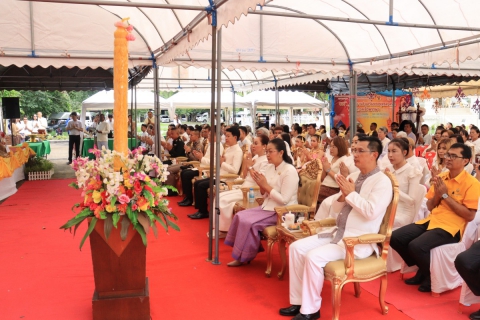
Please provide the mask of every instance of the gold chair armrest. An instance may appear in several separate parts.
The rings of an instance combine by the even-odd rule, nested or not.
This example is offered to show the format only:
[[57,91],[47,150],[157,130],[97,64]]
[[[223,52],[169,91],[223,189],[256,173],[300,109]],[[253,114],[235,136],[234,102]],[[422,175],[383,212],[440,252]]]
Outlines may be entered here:
[[310,221],[304,220],[303,223],[309,229],[310,235],[312,235],[316,234],[316,232],[317,228],[322,227],[331,227],[336,226],[336,220],[333,218],[328,218],[318,221]]
[[365,234],[358,237],[359,241],[359,243],[363,244],[380,243],[384,242],[386,238],[386,236],[381,234]]
[[386,236],[381,234],[366,234],[358,237],[346,237],[342,239],[345,245],[346,252],[345,261],[344,259],[345,271],[347,277],[353,276],[355,255],[354,254],[354,246],[360,244],[365,244],[380,243],[385,242]]
[[181,156],[179,157],[173,158],[176,159],[177,163],[179,163],[187,161],[189,159],[186,157]]
[[220,176],[220,179],[223,180],[233,180],[238,178],[240,176],[236,174],[224,174]]

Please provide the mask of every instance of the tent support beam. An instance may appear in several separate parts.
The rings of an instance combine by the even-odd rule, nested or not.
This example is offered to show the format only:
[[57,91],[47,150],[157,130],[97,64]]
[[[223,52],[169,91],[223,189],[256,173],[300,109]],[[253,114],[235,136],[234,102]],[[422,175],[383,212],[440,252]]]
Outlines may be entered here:
[[349,116],[350,120],[350,142],[353,141],[353,138],[356,132],[356,122],[357,114],[356,116],[357,108],[357,72],[354,70],[350,70],[350,77],[349,81],[350,93],[350,112]]
[[30,23],[31,41],[31,56],[33,57],[37,56],[35,54],[35,44],[34,25],[34,20],[33,3],[31,2],[29,2]]
[[393,0],[390,0],[389,3],[389,23],[392,23],[393,25]]
[[153,68],[154,86],[154,105],[155,113],[154,111],[155,121],[155,139],[154,143],[156,148],[155,149],[155,153],[158,158],[161,158],[161,134],[160,129],[161,119],[160,115],[159,92],[158,85],[159,87],[158,80],[158,66],[154,64]]
[[[215,113],[216,119],[215,133],[216,135],[215,146],[216,150],[220,150],[221,136],[220,115],[221,111],[221,90],[219,87],[221,86],[222,72],[221,64],[222,54],[222,29],[220,28],[217,34],[217,88],[216,115]],[[220,192],[219,188],[220,182],[220,156],[217,155],[215,162],[215,209],[214,213],[215,215],[215,254],[214,258],[212,262],[213,265],[220,265],[219,258],[219,220],[220,215],[219,204],[219,198]]]
[[127,7],[146,8],[165,9],[177,9],[184,10],[203,11],[207,9],[203,6],[180,5],[174,4],[162,4],[158,3],[138,2],[111,1],[100,0],[21,0],[19,1],[42,2],[70,4],[96,5],[114,6]]
[[480,28],[470,27],[455,26],[439,25],[419,24],[413,23],[393,22],[376,20],[367,20],[363,19],[347,18],[328,16],[317,15],[301,14],[290,13],[284,12],[272,12],[260,10],[256,11],[249,10],[249,14],[265,15],[272,16],[284,17],[293,18],[310,19],[330,21],[355,23],[375,25],[405,27],[414,28],[437,29],[449,30],[470,31],[480,31]]
[[[235,103],[236,102],[235,99],[235,90],[232,86],[232,123],[229,123],[232,124],[233,122],[237,122],[234,120],[236,120]],[[228,123],[228,119],[225,119],[227,123]]]
[[[215,132],[212,127],[213,127],[215,119],[214,115],[215,109],[215,96],[216,74],[216,51],[217,33],[216,26],[212,25],[212,46],[211,53],[212,51],[211,66],[211,99],[210,118],[210,122],[211,128],[209,146],[210,144],[210,166],[209,197],[213,200],[214,186],[212,177],[214,176],[214,171],[215,153],[214,142]],[[212,240],[213,232],[213,217],[214,211],[213,202],[214,201],[210,201],[209,208],[209,229],[208,252],[208,256],[206,260],[208,262],[212,262],[213,238]]]

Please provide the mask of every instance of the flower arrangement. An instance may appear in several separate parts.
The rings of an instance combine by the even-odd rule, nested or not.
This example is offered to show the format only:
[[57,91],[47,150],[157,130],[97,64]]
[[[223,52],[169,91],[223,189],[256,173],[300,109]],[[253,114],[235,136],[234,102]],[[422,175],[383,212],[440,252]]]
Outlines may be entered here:
[[[83,201],[74,205],[71,210],[77,215],[59,228],[64,229],[70,229],[74,226],[74,233],[82,222],[87,218],[91,218],[88,229],[81,241],[80,248],[93,230],[98,219],[104,220],[104,227],[105,236],[108,240],[112,227],[117,228],[120,220],[121,227],[120,236],[125,241],[130,223],[140,235],[145,246],[147,245],[146,235],[151,227],[157,237],[156,221],[168,232],[169,227],[179,231],[179,227],[171,220],[178,220],[169,207],[169,202],[164,197],[172,187],[162,185],[169,173],[158,157],[142,155],[143,148],[135,149],[127,155],[114,151],[94,148],[88,151],[96,155],[96,159],[78,158],[71,165],[75,171],[77,182],[68,185],[77,189],[82,189]],[[114,160],[120,160],[122,167],[119,172],[114,170]]]
[[136,39],[132,32],[133,32],[134,29],[133,25],[130,24],[129,21],[130,18],[124,18],[121,20],[116,22],[114,25],[119,28],[123,28],[127,31],[126,40],[129,41],[135,41]]

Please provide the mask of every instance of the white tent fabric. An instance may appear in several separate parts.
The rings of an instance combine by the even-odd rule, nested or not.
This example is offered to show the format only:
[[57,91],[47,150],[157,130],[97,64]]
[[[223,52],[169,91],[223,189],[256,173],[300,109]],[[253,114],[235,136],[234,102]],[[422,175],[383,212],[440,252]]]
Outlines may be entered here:
[[[164,101],[166,103],[173,106],[174,110],[181,108],[198,109],[210,109],[211,103],[211,97],[210,93],[206,92],[191,92],[181,91]],[[222,91],[221,96],[221,109],[233,107],[233,96],[232,92],[228,92]],[[235,95],[235,104],[236,108],[242,108],[249,107],[250,103],[244,98],[238,95]],[[216,102],[216,95],[215,100]]]
[[[385,25],[376,25],[323,20],[302,19],[289,17],[260,16],[252,14],[225,29],[222,36],[222,52],[223,68],[230,70],[241,70],[282,72],[288,75],[277,80],[278,86],[294,83],[305,83],[348,74],[351,67],[359,72],[370,73],[396,72],[401,73],[421,72],[422,68],[438,65],[477,60],[480,56],[480,31],[472,31],[403,27],[388,25],[389,1],[379,0],[360,0],[342,1],[304,0],[300,1],[276,0],[266,4],[261,11],[285,13],[307,13],[312,15],[369,20],[385,21]],[[393,22],[480,28],[480,23],[475,12],[480,11],[480,2],[472,0],[459,1],[445,0],[439,5],[438,1],[430,0],[420,1],[414,0],[394,1]],[[205,41],[182,57],[177,58],[168,65],[192,66],[210,68],[209,54],[210,41]],[[242,87],[235,87],[236,91],[256,90],[274,86],[273,82],[260,84],[253,82]],[[438,70],[435,72],[448,74],[448,70]]]
[[[131,66],[144,65],[152,65],[152,57],[156,55],[167,61],[193,47],[199,42],[207,38],[212,31],[205,11],[159,9],[102,5],[89,5],[31,2],[12,0],[1,0],[0,5],[0,18],[2,29],[0,36],[0,65],[56,67],[96,67],[109,68],[113,66],[113,34],[115,30],[114,23],[121,18],[130,17],[130,23],[135,27],[134,34],[137,40],[129,44]],[[258,3],[263,4],[264,0],[227,0],[220,3],[217,10],[218,15],[217,20],[218,26],[232,24],[243,15],[248,13],[249,8],[255,9]],[[205,8],[209,6],[209,0],[176,0],[172,1],[162,0],[135,0],[142,3],[161,4],[191,5]],[[120,0],[126,3],[136,1]]]
[[[104,110],[108,109],[110,110],[114,109],[114,90],[105,91],[105,90],[97,93],[82,102],[81,119],[86,119],[86,114],[87,110]],[[137,90],[137,98],[136,96],[137,109],[154,109],[154,93],[150,90]],[[166,99],[160,99],[160,104],[161,108],[167,108],[168,104],[166,103]],[[132,94],[130,89],[128,92],[128,105],[130,109],[132,98]],[[132,100],[135,102],[135,95]]]
[[[279,101],[280,109],[284,109],[291,108],[295,109],[316,108],[323,108],[327,104],[307,94],[301,92],[297,92],[279,91]],[[244,98],[249,101],[253,104],[254,103],[257,109],[275,109],[275,91],[257,91],[249,94]]]

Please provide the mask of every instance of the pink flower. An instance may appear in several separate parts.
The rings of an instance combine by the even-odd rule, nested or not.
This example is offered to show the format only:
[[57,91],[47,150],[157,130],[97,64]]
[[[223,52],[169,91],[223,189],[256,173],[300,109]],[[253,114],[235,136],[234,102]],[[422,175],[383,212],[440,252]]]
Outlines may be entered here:
[[129,25],[126,29],[128,32],[132,32],[133,30],[133,25]]
[[130,33],[126,36],[127,41],[134,41],[136,39],[134,35]]
[[130,202],[130,198],[125,194],[123,194],[118,197],[118,201],[122,204],[126,204]]
[[132,210],[135,211],[139,208],[138,207],[136,204],[132,204]]

